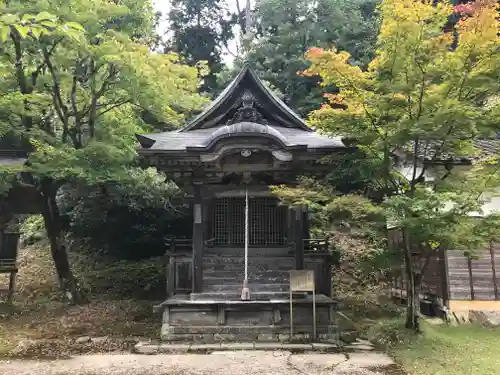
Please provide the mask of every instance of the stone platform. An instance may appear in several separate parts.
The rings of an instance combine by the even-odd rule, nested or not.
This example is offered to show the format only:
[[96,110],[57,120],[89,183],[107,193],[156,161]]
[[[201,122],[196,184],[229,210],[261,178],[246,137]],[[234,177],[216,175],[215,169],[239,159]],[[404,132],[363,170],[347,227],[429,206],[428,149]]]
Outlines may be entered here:
[[244,301],[235,298],[230,294],[226,299],[222,294],[216,299],[209,299],[215,296],[211,295],[193,297],[187,296],[175,296],[155,307],[156,311],[161,311],[163,315],[161,339],[166,342],[176,343],[185,342],[201,344],[212,344],[237,342],[296,343],[307,343],[316,342],[338,344],[338,336],[335,309],[336,301],[324,295],[316,295],[317,338],[313,338],[313,309],[311,296],[293,299],[293,337],[290,336],[290,301],[279,294],[279,298],[259,299]]
[[347,345],[338,345],[331,343],[290,343],[268,342],[251,342],[229,343],[196,344],[182,343],[168,343],[140,342],[134,346],[134,352],[138,354],[144,354],[148,355],[159,354],[177,354],[181,353],[204,354],[221,351],[288,351],[294,353],[306,353],[310,352],[329,353],[345,353],[368,352],[374,351],[373,345],[368,341],[359,339]]
[[275,351],[306,352],[314,351],[326,353],[336,353],[340,352],[340,348],[336,344],[314,343],[307,344],[287,343],[223,343],[201,344],[159,344],[145,342],[134,345],[134,352],[138,354],[145,354],[149,355],[158,354],[173,354],[182,353],[207,354],[216,351],[247,351],[252,350]]

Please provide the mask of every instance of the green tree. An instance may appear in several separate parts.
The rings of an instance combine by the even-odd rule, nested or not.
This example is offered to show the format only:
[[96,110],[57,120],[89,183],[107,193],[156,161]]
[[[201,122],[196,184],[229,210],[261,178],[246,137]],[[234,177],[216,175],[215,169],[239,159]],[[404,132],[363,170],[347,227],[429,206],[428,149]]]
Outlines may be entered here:
[[[351,63],[349,52],[314,48],[309,51],[307,57],[313,63],[305,75],[321,76],[322,85],[339,87],[339,93],[327,94],[329,102],[312,115],[312,124],[323,132],[356,138],[359,148],[374,161],[375,177],[380,182],[382,195],[386,197],[384,204],[386,218],[397,225],[402,230],[404,241],[405,274],[408,281],[408,311],[406,324],[408,328],[419,330],[418,310],[419,306],[418,296],[428,259],[444,248],[462,249],[469,252],[481,244],[499,236],[498,216],[472,217],[475,213],[481,213],[481,207],[490,192],[498,186],[498,167],[491,165],[491,160],[480,159],[471,169],[453,168],[455,162],[464,156],[478,154],[474,140],[479,136],[498,130],[499,102],[491,99],[497,95],[500,70],[500,48],[498,14],[496,1],[479,0],[468,6],[466,12],[447,3],[431,1],[384,0],[381,5],[382,21],[376,54],[366,70]],[[405,176],[394,167],[393,158],[396,154],[405,155],[404,160],[409,166]],[[455,25],[455,34],[446,31],[445,26],[452,15],[458,12],[461,20]],[[416,247],[419,255],[417,260],[412,254]]]
[[305,116],[312,110],[318,108],[323,101],[323,93],[318,87],[318,78],[301,76],[297,73],[307,68],[310,63],[303,57],[310,47],[327,47],[334,44],[351,53],[353,63],[364,66],[373,56],[378,25],[376,6],[377,0],[318,0],[314,1],[300,0],[259,0],[254,12],[253,33],[253,41],[250,52],[245,58],[251,61],[254,67],[262,77],[283,94],[285,101],[301,115]]
[[202,90],[210,93],[217,88],[217,80],[216,75],[222,70],[222,56],[224,49],[228,47],[228,43],[233,37],[233,27],[236,22],[236,15],[228,11],[226,2],[222,0],[175,0],[171,2],[172,9],[169,14],[171,37],[166,46],[166,51],[172,51],[182,56],[182,61],[192,66],[196,66],[200,61],[206,61],[210,70],[209,74],[205,75]]
[[[21,139],[25,148],[30,154],[26,170],[30,177],[29,183],[39,192],[45,226],[61,287],[73,301],[79,302],[85,299],[71,270],[61,232],[61,221],[57,199],[58,191],[65,182],[78,182],[91,185],[112,181],[128,181],[129,169],[135,157],[135,133],[144,130],[145,124],[139,120],[138,113],[144,109],[166,123],[179,123],[183,117],[176,112],[180,108],[191,109],[201,104],[201,99],[196,93],[198,86],[198,70],[179,64],[177,56],[170,54],[152,54],[148,47],[154,34],[152,28],[154,17],[149,2],[76,1],[43,1],[21,2],[11,1],[0,9],[0,35],[3,41],[0,59],[3,79],[0,88],[5,105],[0,116],[2,133],[14,133]],[[58,13],[48,13],[49,9]]]

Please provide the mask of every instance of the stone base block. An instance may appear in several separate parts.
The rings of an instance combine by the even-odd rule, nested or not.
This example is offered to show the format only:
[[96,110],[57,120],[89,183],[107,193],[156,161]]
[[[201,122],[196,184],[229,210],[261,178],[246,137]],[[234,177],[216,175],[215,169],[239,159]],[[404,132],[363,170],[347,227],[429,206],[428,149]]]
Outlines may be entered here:
[[247,342],[306,343],[317,342],[338,343],[338,335],[336,323],[335,302],[327,297],[321,296],[316,306],[316,339],[313,334],[313,309],[311,301],[298,300],[293,307],[293,336],[290,336],[290,306],[288,301],[284,300],[258,301],[243,301],[239,300],[223,301],[211,301],[167,300],[163,305],[163,319],[161,337],[163,341],[180,343],[185,342],[200,344]]

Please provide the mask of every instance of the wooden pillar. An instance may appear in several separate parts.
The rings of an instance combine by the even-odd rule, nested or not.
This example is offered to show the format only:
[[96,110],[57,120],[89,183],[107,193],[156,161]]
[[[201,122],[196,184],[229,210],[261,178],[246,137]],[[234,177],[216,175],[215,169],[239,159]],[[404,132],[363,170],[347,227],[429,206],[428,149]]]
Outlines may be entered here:
[[495,257],[495,252],[494,250],[492,241],[490,241],[489,245],[489,249],[490,253],[492,270],[493,284],[495,299],[495,300],[499,300],[500,299],[499,290],[497,282],[496,266]]
[[211,240],[213,237],[213,218],[214,212],[213,214],[214,204],[215,200],[211,197],[208,197],[203,200],[203,209],[202,207],[203,214],[204,240],[205,241]]
[[296,270],[300,270],[304,269],[304,252],[303,229],[303,216],[302,207],[298,207],[293,209],[294,213],[293,217],[295,222],[294,228],[295,244],[295,248]]
[[303,238],[306,239],[310,239],[310,224],[308,208],[305,204],[302,208],[303,224]]
[[443,305],[449,308],[450,295],[449,276],[448,263],[447,254],[447,250],[441,247],[439,251],[440,278],[441,280],[441,290],[443,302]]
[[289,207],[288,206],[287,213],[287,235],[286,233],[287,241],[287,246],[292,250],[295,252],[295,235],[294,237],[295,230],[294,232],[295,226],[294,213],[293,208]]
[[203,201],[201,191],[201,184],[195,182],[193,185],[193,227],[193,234],[192,245],[193,249],[192,256],[192,267],[193,271],[192,286],[192,293],[201,293],[203,290],[203,258],[204,236],[203,211]]
[[471,300],[475,300],[474,283],[473,275],[472,270],[472,260],[470,255],[467,255],[468,269],[469,274],[469,278],[470,290]]
[[15,289],[15,285],[17,273],[17,269],[10,272],[9,283],[9,287],[7,300],[9,304],[13,302],[12,301]]

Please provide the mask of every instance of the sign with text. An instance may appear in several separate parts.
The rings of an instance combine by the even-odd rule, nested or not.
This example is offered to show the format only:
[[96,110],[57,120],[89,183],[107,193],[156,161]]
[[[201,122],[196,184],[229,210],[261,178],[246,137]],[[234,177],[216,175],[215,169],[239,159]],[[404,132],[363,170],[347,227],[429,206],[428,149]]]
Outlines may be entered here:
[[315,292],[314,272],[313,270],[291,270],[290,273],[290,292]]

